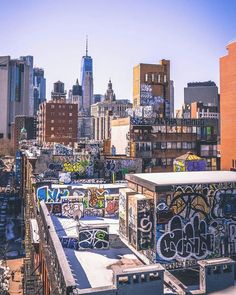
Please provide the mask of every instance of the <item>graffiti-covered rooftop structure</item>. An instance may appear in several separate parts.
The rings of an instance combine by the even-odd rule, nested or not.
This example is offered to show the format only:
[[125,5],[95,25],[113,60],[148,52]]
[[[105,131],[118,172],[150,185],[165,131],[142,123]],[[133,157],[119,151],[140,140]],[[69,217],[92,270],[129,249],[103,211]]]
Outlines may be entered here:
[[198,172],[130,174],[125,177],[128,181],[129,191],[125,191],[121,190],[121,198],[120,203],[123,204],[119,209],[120,225],[120,233],[129,244],[152,262],[154,263],[158,262],[164,264],[167,269],[183,267],[196,265],[199,260],[204,259],[226,257],[236,257],[236,251],[235,234],[236,226],[236,173],[227,171],[198,171]]

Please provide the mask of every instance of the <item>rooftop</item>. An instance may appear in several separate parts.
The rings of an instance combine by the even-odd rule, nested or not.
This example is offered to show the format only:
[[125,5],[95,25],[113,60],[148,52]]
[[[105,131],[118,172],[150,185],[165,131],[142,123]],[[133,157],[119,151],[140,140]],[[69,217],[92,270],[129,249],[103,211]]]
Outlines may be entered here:
[[[111,246],[107,249],[95,249],[77,250],[70,248],[63,247],[64,252],[77,286],[80,289],[108,287],[113,285],[113,266],[135,267],[134,268],[141,266],[142,264],[129,248],[124,246],[122,247],[112,248]],[[109,235],[118,235],[119,220],[116,218],[109,218],[95,217],[93,216],[80,219],[79,223],[71,218],[64,218],[53,215],[50,215],[59,238],[78,238],[77,227],[95,226],[108,225],[109,227]],[[94,267],[96,264],[96,271]]]
[[223,183],[236,182],[236,173],[231,171],[199,171],[195,172],[184,172],[152,173],[148,173],[132,174],[126,175],[126,179],[132,182],[137,183],[154,191],[155,191],[158,186],[174,185],[189,184],[196,184],[219,183]]

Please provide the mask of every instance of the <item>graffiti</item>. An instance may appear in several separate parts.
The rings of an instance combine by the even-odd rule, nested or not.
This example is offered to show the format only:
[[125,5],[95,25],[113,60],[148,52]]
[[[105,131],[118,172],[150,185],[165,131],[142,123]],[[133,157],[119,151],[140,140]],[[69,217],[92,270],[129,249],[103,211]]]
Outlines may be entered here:
[[191,154],[187,156],[186,160],[180,160],[178,159],[174,160],[173,165],[174,163],[174,172],[194,171],[205,171],[206,169],[207,164],[205,160],[198,157],[198,156]]
[[45,170],[43,174],[43,178],[46,179],[57,179],[59,174],[58,171],[51,170],[47,169],[49,170]]
[[212,216],[215,218],[223,218],[236,220],[236,189],[228,189],[226,190],[218,190],[215,195],[212,212]]
[[137,244],[138,250],[143,250],[151,248],[153,248],[154,242],[154,205],[153,200],[142,200],[138,201],[138,215],[137,226],[138,246]]
[[83,204],[78,202],[72,202],[68,201],[63,203],[61,209],[62,216],[76,219],[80,219],[83,215]]
[[74,250],[78,250],[79,249],[79,245],[78,240],[77,238],[65,237],[61,237],[59,238],[61,242],[61,243],[64,248],[69,248]]
[[100,217],[104,217],[104,210],[102,209],[87,208],[85,209],[84,210],[84,216],[89,216]]
[[94,249],[109,249],[109,239],[108,228],[106,227],[100,227],[102,228],[86,229],[79,229],[79,235],[78,239],[79,243],[79,249],[89,249],[87,248]]
[[157,204],[156,209],[156,220],[158,224],[167,224],[171,219],[173,216],[173,212],[166,203],[165,201],[161,201]]
[[156,204],[156,250],[156,261],[159,262],[169,263],[169,269],[178,267],[178,263],[182,265],[182,263],[189,265],[193,262],[199,259],[205,259],[236,255],[236,183],[217,183],[215,184],[203,184],[191,185],[173,186],[172,189],[161,196],[161,200]]
[[105,214],[106,217],[113,217],[118,216],[119,205],[119,201],[115,199],[109,200],[110,199],[106,199]]
[[68,189],[60,188],[52,188],[47,185],[37,188],[37,193],[36,191],[37,199],[38,201],[53,202],[57,202],[61,200],[61,197],[65,196],[69,196],[70,193]]
[[67,184],[71,183],[71,173],[69,173],[59,172],[59,182],[65,184]]
[[83,160],[85,161],[82,161],[74,163],[67,162],[63,163],[63,170],[66,172],[80,172],[78,173],[82,174],[86,172],[86,169],[89,165],[89,161],[87,160]]
[[94,216],[117,217],[119,208],[119,194],[110,194],[108,189],[92,187],[85,188],[73,186],[60,186],[48,184],[36,187],[36,196],[38,201],[44,201],[48,203],[58,203],[62,202],[63,211],[62,215],[75,218],[80,218],[84,215],[85,216]]
[[109,160],[111,159],[106,159],[104,163],[105,172],[105,176],[108,177],[112,178],[111,177],[113,173],[118,174],[120,174],[120,178],[123,178],[125,174],[132,172],[138,173],[142,172],[142,159],[137,159],[133,160],[129,159],[123,160],[125,159],[113,160],[115,159]]
[[48,169],[56,171],[61,171],[62,169],[63,168],[61,163],[52,163],[54,162],[50,163],[49,162]]
[[61,144],[54,144],[54,148],[53,153],[55,155],[72,155],[73,153],[73,149],[68,147]]
[[57,215],[59,214],[60,216],[62,212],[62,208],[61,203],[46,203],[47,208],[50,214],[51,213]]
[[158,253],[161,258],[168,261],[177,258],[182,259],[193,258],[198,259],[202,259],[206,258],[208,254],[214,250],[214,235],[207,232],[207,225],[204,220],[200,220],[198,216],[195,216],[191,221],[184,225],[180,216],[174,216],[169,224],[169,231],[162,235],[157,244]]
[[210,211],[210,205],[207,196],[199,191],[194,190],[191,186],[188,186],[184,188],[180,187],[177,188],[169,205],[169,209],[176,214],[177,214],[188,220],[192,217],[197,214],[200,214],[201,218],[206,217],[206,216]]

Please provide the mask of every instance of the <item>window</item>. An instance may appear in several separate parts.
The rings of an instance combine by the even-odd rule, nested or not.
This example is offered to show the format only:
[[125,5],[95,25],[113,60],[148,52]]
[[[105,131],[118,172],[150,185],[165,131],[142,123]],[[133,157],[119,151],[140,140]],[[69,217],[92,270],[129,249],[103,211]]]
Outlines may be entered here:
[[181,142],[177,142],[177,149],[181,149]]
[[182,144],[182,148],[185,149],[187,149],[188,148],[187,143],[188,142],[183,142]]
[[51,105],[51,109],[54,109],[55,107],[55,105]]
[[54,120],[51,120],[51,123],[54,123]]
[[58,107],[61,108],[61,107],[60,103]]
[[69,120],[69,124],[72,124],[72,120]]
[[69,113],[69,116],[72,116],[72,113]]
[[171,149],[171,142],[167,142],[167,149]]
[[168,166],[171,166],[172,164],[172,159],[171,158],[167,158],[166,161]]
[[54,127],[51,127],[51,131],[54,131]]
[[172,142],[172,149],[176,149],[177,147],[177,143],[176,142]]
[[166,142],[161,142],[161,149],[166,149]]

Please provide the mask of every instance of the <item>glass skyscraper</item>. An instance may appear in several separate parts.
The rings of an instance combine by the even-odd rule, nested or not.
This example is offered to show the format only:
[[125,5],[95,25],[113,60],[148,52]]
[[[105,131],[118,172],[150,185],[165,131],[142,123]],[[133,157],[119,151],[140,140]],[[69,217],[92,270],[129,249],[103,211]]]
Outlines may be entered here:
[[34,68],[33,71],[33,77],[34,95],[34,115],[36,115],[38,110],[39,110],[39,104],[46,100],[46,80],[44,77],[44,70],[41,68]]
[[93,61],[91,57],[92,56],[88,56],[88,43],[86,39],[86,55],[82,57],[81,70],[81,79],[82,93],[83,101],[82,103],[84,112],[89,115],[90,113],[90,107],[92,103],[93,105]]

